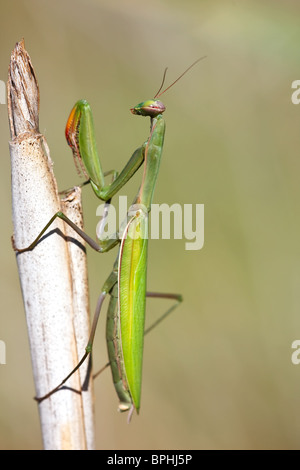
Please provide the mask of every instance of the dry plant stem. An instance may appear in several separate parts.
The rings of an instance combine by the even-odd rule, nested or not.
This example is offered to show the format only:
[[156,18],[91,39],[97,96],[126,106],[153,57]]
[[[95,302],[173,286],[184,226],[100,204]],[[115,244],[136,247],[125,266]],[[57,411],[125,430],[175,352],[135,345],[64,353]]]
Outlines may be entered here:
[[[74,320],[73,319],[76,342],[78,362],[80,360],[85,351],[90,332],[89,314],[84,315],[83,312],[89,312],[89,302],[88,279],[85,245],[84,240],[67,224],[65,224],[65,234],[68,238],[68,248],[72,281],[72,289]],[[93,424],[94,418],[93,395],[93,385],[90,360],[88,358],[82,365],[79,370],[80,380],[82,387],[82,395],[83,417],[85,424],[86,440],[88,449],[93,449],[94,445],[94,428]],[[79,227],[84,230],[81,199],[81,187],[74,187],[61,201],[62,212]]]
[[[17,255],[17,260],[28,328],[36,396],[42,396],[57,385],[74,367],[79,362],[76,341],[76,324],[79,320],[74,320],[74,306],[87,304],[87,300],[74,300],[75,285],[70,268],[70,259],[73,255],[65,239],[54,231],[65,233],[64,225],[58,218],[34,249]],[[36,78],[30,58],[25,49],[23,41],[17,43],[11,57],[8,82],[8,110],[11,135],[10,149],[12,172],[12,204],[15,245],[20,248],[28,246],[55,213],[61,209],[61,204],[58,194],[48,147],[45,138],[39,132],[38,114],[39,110],[39,92]],[[45,449],[93,449],[92,387],[85,394],[91,394],[88,399],[82,397],[82,393],[77,393],[66,387],[38,405],[43,439]],[[67,386],[77,391],[81,390],[80,376],[77,372],[68,381]],[[83,271],[76,271],[76,284],[81,283],[86,286],[86,279],[78,280]],[[82,342],[86,344],[88,337],[88,328],[85,329],[86,338],[82,338]],[[81,311],[81,315],[86,315],[84,322],[88,324],[88,313]],[[75,211],[80,218],[80,203]],[[81,258],[84,251],[77,250]]]

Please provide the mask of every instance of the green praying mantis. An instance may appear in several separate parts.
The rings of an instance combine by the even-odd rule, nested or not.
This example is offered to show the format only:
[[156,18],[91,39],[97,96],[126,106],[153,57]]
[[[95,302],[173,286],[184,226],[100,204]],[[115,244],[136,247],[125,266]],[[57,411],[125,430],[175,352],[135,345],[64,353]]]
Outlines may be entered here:
[[[88,343],[84,355],[76,366],[60,384],[42,397],[35,397],[38,402],[45,400],[60,388],[81,365],[91,353],[97,324],[103,302],[106,296],[110,294],[106,326],[106,335],[109,363],[111,367],[113,381],[119,400],[119,411],[129,411],[129,422],[134,410],[139,414],[141,398],[142,372],[144,336],[169,314],[182,300],[182,296],[175,294],[146,292],[148,237],[148,215],[150,211],[156,182],[158,176],[165,135],[164,105],[158,98],[170,88],[197,63],[205,57],[201,57],[189,67],[169,86],[161,92],[166,74],[165,70],[162,83],[154,98],[140,103],[131,109],[132,114],[150,117],[150,136],[133,154],[120,173],[114,170],[104,173],[102,169],[97,150],[91,108],[87,101],[81,100],[76,103],[69,116],[65,132],[67,141],[72,150],[76,166],[82,170],[97,197],[105,202],[105,211],[100,226],[97,243],[77,226],[62,212],[56,212],[32,243],[27,248],[13,248],[19,253],[32,250],[46,231],[57,217],[61,219],[74,229],[93,249],[101,253],[106,252],[119,244],[118,254],[110,274],[104,283],[97,303]],[[112,198],[130,179],[144,162],[144,168],[140,186],[126,219],[125,228],[114,236],[103,239],[101,237]],[[145,331],[145,316],[146,296],[175,300],[175,304],[159,319]],[[105,176],[112,174],[112,182],[105,185]]]

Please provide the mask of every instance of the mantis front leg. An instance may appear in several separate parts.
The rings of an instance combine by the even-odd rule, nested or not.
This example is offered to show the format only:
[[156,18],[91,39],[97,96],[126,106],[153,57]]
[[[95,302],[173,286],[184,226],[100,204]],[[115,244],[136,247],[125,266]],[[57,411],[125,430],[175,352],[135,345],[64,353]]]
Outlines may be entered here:
[[145,143],[135,151],[123,170],[118,174],[111,184],[105,185],[104,179],[105,173],[103,172],[97,150],[92,112],[89,104],[86,100],[81,100],[76,103],[71,112],[67,122],[65,133],[67,141],[73,152],[74,160],[78,168],[78,162],[84,175],[88,178],[97,197],[102,200],[106,201],[112,198],[128,181],[138,169],[144,161],[146,144]]
[[[85,101],[81,99],[73,108],[67,122],[66,131],[66,136],[68,143],[72,149],[75,161],[79,161],[85,174],[88,178],[95,193],[101,200],[108,201],[122,188],[141,166],[144,160],[146,144],[144,144],[135,151],[119,175],[114,169],[103,174],[101,164],[98,156],[94,134],[94,128],[92,114],[89,104]],[[118,243],[118,239],[110,239],[102,241],[99,244],[87,235],[72,222],[63,212],[59,211],[53,216],[30,245],[24,248],[16,247],[13,240],[13,246],[14,250],[20,253],[32,250],[36,245],[45,232],[57,218],[61,219],[74,229],[92,248],[99,252],[105,252],[109,250]],[[109,174],[113,174],[113,180],[109,185],[104,185],[104,177]]]

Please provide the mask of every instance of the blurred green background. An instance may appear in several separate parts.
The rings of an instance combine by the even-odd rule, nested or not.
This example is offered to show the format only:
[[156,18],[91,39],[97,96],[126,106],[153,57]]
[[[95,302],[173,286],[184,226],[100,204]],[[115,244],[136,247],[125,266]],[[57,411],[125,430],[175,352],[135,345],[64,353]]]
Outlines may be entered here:
[[[189,64],[202,55],[208,56],[165,95],[167,130],[163,158],[154,203],[205,203],[205,245],[201,251],[185,251],[185,240],[154,240],[150,242],[148,288],[152,290],[183,293],[184,304],[146,339],[141,413],[127,425],[125,416],[117,413],[117,400],[109,372],[104,373],[96,382],[97,449],[227,449],[300,448],[300,367],[291,363],[291,341],[300,338],[299,176],[300,172],[300,107],[291,103],[291,82],[300,78],[300,6],[297,0],[229,1],[177,1],[110,0],[13,1],[1,3],[0,79],[6,81],[10,54],[16,42],[23,37],[37,74],[41,93],[40,128],[50,147],[59,188],[64,189],[80,182],[64,137],[64,127],[69,111],[78,98],[87,98],[92,106],[104,169],[121,168],[133,151],[148,136],[149,122],[130,114],[129,107],[154,95],[159,85],[164,67],[169,66],[167,81],[175,79]],[[9,138],[6,106],[0,104],[1,185],[1,296],[0,339],[6,342],[8,364],[0,366],[0,449],[38,449],[42,447],[37,406],[32,399],[34,392],[26,327],[16,264],[10,241],[13,229],[11,220]],[[88,258],[92,309],[95,304],[99,289],[111,268],[116,253],[96,255],[89,249]],[[89,187],[84,189],[86,232],[95,235],[95,213],[98,202]],[[95,369],[107,361],[103,316],[97,336],[94,357]],[[147,308],[148,322],[164,311],[166,302],[150,300]],[[138,175],[122,192],[132,198],[141,179]]]

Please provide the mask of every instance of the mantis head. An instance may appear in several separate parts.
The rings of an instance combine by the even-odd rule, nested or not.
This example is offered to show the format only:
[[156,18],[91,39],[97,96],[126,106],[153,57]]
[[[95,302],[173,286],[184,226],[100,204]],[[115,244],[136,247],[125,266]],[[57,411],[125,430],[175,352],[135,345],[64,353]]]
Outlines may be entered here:
[[164,84],[167,70],[167,68],[165,69],[161,85],[158,91],[155,95],[153,99],[142,102],[138,104],[134,107],[130,109],[133,114],[137,115],[148,116],[151,118],[153,118],[164,112],[166,108],[164,104],[159,100],[157,100],[160,96],[168,90],[184,76],[193,66],[201,60],[207,56],[204,56],[196,60],[196,61],[192,64],[170,85],[162,91],[161,90]]
[[164,112],[166,108],[162,102],[158,100],[152,99],[153,100],[148,100],[140,103],[138,104],[134,107],[130,109],[133,114],[138,115],[144,116],[148,116],[152,118]]

